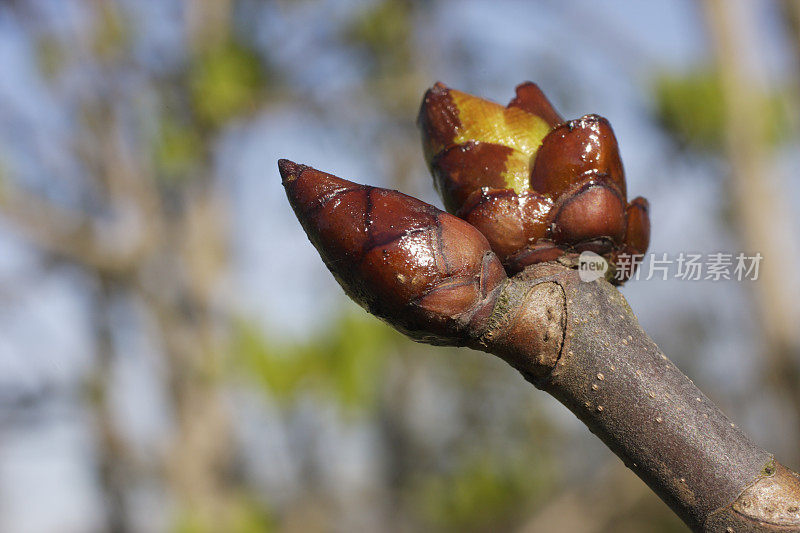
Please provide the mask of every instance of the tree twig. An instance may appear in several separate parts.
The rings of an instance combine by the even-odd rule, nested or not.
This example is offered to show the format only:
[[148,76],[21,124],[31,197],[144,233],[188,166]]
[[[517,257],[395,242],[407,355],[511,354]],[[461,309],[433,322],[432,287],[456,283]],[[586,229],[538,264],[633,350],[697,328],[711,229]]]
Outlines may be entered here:
[[[477,347],[505,358],[530,381],[569,408],[695,531],[800,531],[800,477],[776,463],[772,455],[758,446],[719,410],[660,350],[645,333],[622,295],[606,281],[581,282],[576,272],[557,264],[535,265],[509,281],[498,300],[520,302],[510,306],[497,305],[493,311],[495,325],[481,333]],[[562,338],[556,357],[543,357],[534,344],[517,332],[554,330]],[[541,299],[542,289],[555,298]]]

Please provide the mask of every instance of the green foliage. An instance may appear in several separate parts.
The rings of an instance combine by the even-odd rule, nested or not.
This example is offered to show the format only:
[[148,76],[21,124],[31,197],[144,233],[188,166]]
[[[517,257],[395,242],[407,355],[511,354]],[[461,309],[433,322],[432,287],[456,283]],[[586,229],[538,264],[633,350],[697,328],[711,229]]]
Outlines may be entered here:
[[675,75],[663,74],[655,80],[654,87],[657,115],[668,132],[672,134],[679,143],[701,149],[719,149],[723,143],[724,123],[724,106],[719,77],[706,71],[700,71],[686,75]]
[[161,177],[168,182],[173,183],[177,182],[188,175],[197,165],[201,163],[204,149],[204,144],[197,131],[182,120],[167,114],[163,114],[159,116],[160,121],[158,134],[155,140],[155,161]]
[[[96,2],[92,14],[94,18],[89,41],[94,57],[101,63],[111,64],[122,57],[130,48],[133,37],[133,30],[130,26],[130,20],[125,13],[120,12],[120,8],[115,2]],[[36,36],[35,45],[36,62],[42,75],[47,79],[52,80],[66,67],[69,61],[80,54],[60,38],[51,33],[43,32]]]
[[356,315],[346,314],[332,324],[330,328],[299,343],[282,343],[271,339],[259,328],[249,322],[240,322],[236,330],[232,347],[234,364],[244,374],[258,383],[281,403],[291,401],[302,390],[327,390],[344,408],[368,408],[373,405],[380,385],[380,375],[387,356],[396,350],[399,345],[411,343],[383,323],[360,314]]
[[237,501],[232,511],[233,513],[229,531],[232,533],[268,533],[276,530],[275,522],[272,516],[265,510],[264,506],[251,498],[241,497]]
[[253,50],[234,40],[227,40],[204,49],[195,59],[189,69],[189,82],[193,107],[204,123],[213,128],[219,128],[232,118],[255,107],[266,80],[266,72],[261,60]]
[[95,55],[101,60],[111,60],[130,45],[132,39],[131,30],[125,20],[129,20],[116,4],[112,2],[98,2],[96,6],[94,31],[92,45]]
[[368,52],[373,67],[380,71],[390,71],[404,65],[409,59],[408,47],[413,31],[412,10],[409,2],[393,0],[383,0],[372,5],[360,13],[345,31],[346,40]]
[[[656,77],[653,84],[656,115],[665,128],[681,145],[700,151],[716,151],[722,148],[726,127],[722,85],[719,74],[713,70],[703,69],[681,74],[665,73]],[[783,140],[788,136],[790,125],[787,118],[786,99],[781,93],[763,95],[762,104],[765,117],[767,142],[775,144]]]
[[516,459],[501,455],[474,457],[461,461],[449,476],[429,476],[421,480],[413,492],[413,500],[434,529],[450,531],[491,531],[508,527],[521,517],[530,514],[533,501],[553,483],[553,469],[542,453],[534,450],[529,450]]
[[[248,495],[244,494],[234,498],[230,506],[226,509],[227,513],[225,520],[225,531],[231,533],[270,533],[276,530],[274,519],[264,505]],[[214,533],[219,528],[207,522],[208,518],[197,513],[185,512],[180,514],[172,528],[173,533]],[[223,517],[215,517],[215,520],[219,520]]]
[[226,40],[203,48],[189,63],[185,76],[171,86],[172,93],[166,95],[163,113],[158,116],[158,131],[154,138],[154,156],[159,176],[168,183],[174,184],[192,174],[197,167],[206,163],[213,133],[222,128],[237,116],[254,109],[259,103],[266,81],[266,71],[260,59],[253,50],[233,40]]
[[37,64],[39,70],[46,79],[51,80],[58,76],[67,61],[67,52],[62,44],[58,39],[51,35],[46,34],[39,37],[36,42],[35,49]]

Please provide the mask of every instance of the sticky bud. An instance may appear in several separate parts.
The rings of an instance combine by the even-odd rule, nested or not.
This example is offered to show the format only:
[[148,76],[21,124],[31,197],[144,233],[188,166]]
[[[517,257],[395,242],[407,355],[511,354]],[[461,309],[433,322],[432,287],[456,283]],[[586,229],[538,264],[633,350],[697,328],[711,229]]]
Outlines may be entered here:
[[396,191],[357,184],[288,160],[280,160],[278,164],[288,198],[300,222],[328,268],[350,297],[370,312],[416,340],[436,344],[466,345],[487,320],[499,288],[506,277],[503,267],[484,236],[468,223],[419,200]]

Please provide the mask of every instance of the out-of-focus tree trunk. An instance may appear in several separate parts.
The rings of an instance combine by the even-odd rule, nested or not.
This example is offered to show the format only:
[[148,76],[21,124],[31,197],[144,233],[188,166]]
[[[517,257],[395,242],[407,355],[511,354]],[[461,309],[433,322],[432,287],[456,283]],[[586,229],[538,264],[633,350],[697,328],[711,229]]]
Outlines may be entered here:
[[[76,183],[73,191],[85,196],[89,207],[68,207],[11,179],[3,184],[0,211],[30,239],[48,260],[76,265],[96,282],[99,294],[91,302],[97,360],[89,385],[88,401],[95,418],[99,479],[104,493],[109,531],[128,532],[135,526],[125,497],[132,478],[157,472],[166,479],[178,518],[200,531],[227,531],[232,515],[229,509],[235,497],[230,472],[232,450],[229,421],[220,387],[222,349],[228,326],[225,310],[218,310],[214,292],[225,269],[228,237],[226,207],[209,172],[214,132],[202,132],[197,175],[181,176],[181,183],[164,185],[159,182],[158,169],[146,163],[148,158],[117,112],[126,95],[116,93],[112,83],[101,75],[85,97],[79,118],[86,129],[73,139],[75,156],[87,171],[87,183]],[[175,422],[168,449],[158,464],[134,464],[114,409],[110,382],[115,363],[115,325],[109,317],[112,301],[128,298],[141,302],[159,327],[159,342],[165,358],[167,399]],[[230,2],[192,2],[185,19],[194,43],[208,43],[210,38],[224,38],[228,33]],[[116,4],[100,0],[91,4],[97,15],[97,25],[119,23]],[[114,61],[128,61],[123,45],[117,50],[97,58],[99,69],[109,69],[113,80]],[[185,90],[172,84],[164,90]]]
[[730,165],[731,181],[738,226],[743,244],[748,251],[763,255],[759,279],[753,286],[766,346],[764,356],[767,362],[768,378],[788,400],[795,412],[794,431],[800,431],[800,332],[797,302],[798,290],[796,236],[793,232],[787,208],[780,193],[781,185],[770,159],[763,83],[764,74],[758,58],[758,46],[752,3],[721,0],[705,0],[706,16],[716,55],[716,62],[722,81],[726,127],[726,153]]
[[112,533],[124,533],[131,531],[131,527],[126,491],[127,481],[126,477],[130,460],[129,451],[119,430],[119,423],[115,419],[112,407],[110,386],[115,358],[115,353],[111,320],[113,290],[107,280],[100,279],[93,306],[95,314],[92,318],[95,339],[96,363],[89,384],[89,401],[94,417],[94,424],[98,446],[98,465],[100,482],[106,498],[105,508],[108,531]]
[[[229,517],[228,510],[232,497],[227,487],[232,456],[229,417],[221,396],[220,384],[222,343],[227,323],[215,313],[212,289],[219,280],[225,251],[225,218],[222,205],[215,197],[213,191],[204,191],[194,197],[187,207],[184,219],[176,223],[167,239],[168,246],[179,252],[183,276],[173,280],[171,276],[162,281],[162,290],[147,293],[144,298],[150,311],[157,319],[167,358],[169,371],[168,384],[176,421],[176,429],[167,458],[167,474],[188,515],[211,530],[224,530]],[[165,301],[164,295],[170,293],[171,282],[181,288]]]

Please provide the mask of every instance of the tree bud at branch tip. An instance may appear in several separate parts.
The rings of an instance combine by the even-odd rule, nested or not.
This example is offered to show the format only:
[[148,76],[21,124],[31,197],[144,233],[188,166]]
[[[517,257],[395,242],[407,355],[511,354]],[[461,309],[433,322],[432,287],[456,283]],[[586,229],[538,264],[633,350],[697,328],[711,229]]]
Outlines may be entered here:
[[326,265],[349,296],[366,309],[416,340],[437,344],[468,344],[474,331],[481,329],[481,322],[487,319],[497,292],[506,275],[500,262],[481,233],[464,221],[400,192],[357,184],[291,161],[280,160],[279,168],[289,200],[298,218]]
[[[650,223],[644,199],[636,199],[628,205],[625,176],[616,138],[610,124],[605,118],[592,114],[565,123],[537,85],[527,82],[517,86],[515,98],[506,106],[463,93],[437,82],[424,96],[418,118],[424,152],[436,187],[448,211],[468,221],[484,234],[510,274],[517,273],[529,265],[554,259],[562,255],[574,261],[584,250],[597,253],[613,264],[622,263],[620,256],[644,254],[649,246]],[[629,277],[636,268],[620,270]],[[634,268],[637,262],[631,260],[626,262]],[[615,283],[626,281],[614,278]]]

